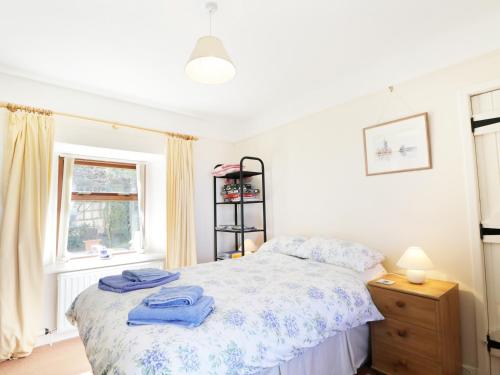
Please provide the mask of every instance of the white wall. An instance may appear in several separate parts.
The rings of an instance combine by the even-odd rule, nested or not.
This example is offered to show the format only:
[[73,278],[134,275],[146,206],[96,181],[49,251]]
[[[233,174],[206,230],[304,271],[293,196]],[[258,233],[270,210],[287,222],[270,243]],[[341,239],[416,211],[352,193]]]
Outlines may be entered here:
[[[10,102],[52,109],[58,111],[91,116],[154,128],[200,135],[216,134],[218,130],[197,119],[114,100],[11,76],[0,74],[0,101]],[[230,161],[234,148],[233,144],[223,141],[214,140],[204,137],[194,144],[195,182],[195,212],[197,228],[196,235],[199,262],[211,261],[213,252],[213,230],[212,179],[210,172],[214,165],[221,162]],[[162,155],[165,149],[165,140],[163,136],[129,129],[116,129],[87,121],[55,116],[55,141],[64,143],[111,149]],[[165,163],[156,162],[152,165],[155,175],[151,181],[155,185],[147,187],[154,190],[154,201],[148,201],[148,206],[150,227],[149,242],[151,250],[165,252],[165,196],[164,189]],[[55,328],[56,319],[55,314],[57,296],[55,274],[45,277],[45,297],[44,316],[42,327]],[[0,143],[3,149],[6,125],[8,115],[6,110],[0,108]],[[3,207],[0,200],[0,214]],[[0,152],[0,161],[4,152]]]
[[[460,135],[457,100],[457,95],[460,90],[470,85],[497,79],[500,75],[500,51],[451,67],[397,86],[394,93],[378,92],[303,118],[237,144],[239,154],[257,154],[265,160],[268,173],[270,229],[273,235],[289,234],[328,235],[358,241],[383,251],[387,258],[385,264],[390,271],[396,270],[395,263],[409,245],[422,245],[436,266],[435,275],[458,281],[460,285],[463,359],[464,364],[476,365],[474,298],[472,292],[472,270],[469,246],[463,152]],[[362,128],[381,122],[420,112],[429,112],[433,168],[429,170],[367,177],[365,173]]]

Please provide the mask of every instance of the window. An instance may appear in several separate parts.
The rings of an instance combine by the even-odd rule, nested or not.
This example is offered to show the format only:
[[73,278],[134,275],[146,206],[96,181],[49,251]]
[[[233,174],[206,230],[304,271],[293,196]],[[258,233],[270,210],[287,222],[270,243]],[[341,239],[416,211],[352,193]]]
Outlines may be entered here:
[[[90,255],[96,255],[96,245],[102,245],[113,250],[113,252],[128,251],[136,247],[134,243],[140,235],[140,227],[137,178],[137,171],[136,164],[99,161],[80,159],[75,159],[72,172],[71,196],[67,214],[67,251],[66,255],[70,257]],[[58,224],[61,213],[61,205],[62,185],[64,170],[64,157],[59,157],[59,175]]]

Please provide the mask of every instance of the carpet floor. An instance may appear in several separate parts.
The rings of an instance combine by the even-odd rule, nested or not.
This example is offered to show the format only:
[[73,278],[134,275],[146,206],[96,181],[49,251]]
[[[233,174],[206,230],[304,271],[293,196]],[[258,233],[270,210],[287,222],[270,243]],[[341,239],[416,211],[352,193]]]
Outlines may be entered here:
[[[75,338],[55,343],[51,346],[44,346],[36,348],[29,357],[8,361],[0,363],[0,375],[38,375],[42,374],[59,375],[92,375],[91,368],[86,356],[84,348],[80,338]],[[359,369],[358,375],[379,375],[379,373],[368,368]]]

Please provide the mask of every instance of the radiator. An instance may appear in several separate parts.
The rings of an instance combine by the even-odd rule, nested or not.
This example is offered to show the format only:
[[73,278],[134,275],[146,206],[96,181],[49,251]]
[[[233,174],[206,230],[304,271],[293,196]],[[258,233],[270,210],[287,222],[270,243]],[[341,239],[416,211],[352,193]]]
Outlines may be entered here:
[[65,314],[73,301],[80,293],[88,287],[98,282],[99,278],[106,276],[119,274],[126,269],[136,269],[146,267],[150,267],[163,268],[163,261],[151,261],[149,262],[137,263],[118,266],[78,271],[71,272],[59,273],[57,277],[57,333],[68,333],[71,331],[76,331],[76,328],[67,321]]

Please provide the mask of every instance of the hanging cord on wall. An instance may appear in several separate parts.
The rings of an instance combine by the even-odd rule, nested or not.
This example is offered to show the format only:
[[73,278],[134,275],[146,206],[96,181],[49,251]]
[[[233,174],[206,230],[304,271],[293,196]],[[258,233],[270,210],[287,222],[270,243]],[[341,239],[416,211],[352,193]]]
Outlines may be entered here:
[[382,105],[382,108],[379,114],[377,121],[377,123],[381,123],[383,118],[386,114],[386,110],[389,100],[393,97],[397,98],[403,105],[405,107],[406,107],[410,114],[416,113],[416,112],[409,103],[405,100],[403,96],[395,92],[394,87],[392,85],[388,87],[388,95],[384,97],[384,101]]

